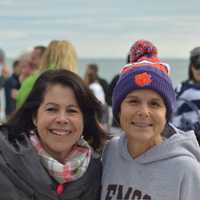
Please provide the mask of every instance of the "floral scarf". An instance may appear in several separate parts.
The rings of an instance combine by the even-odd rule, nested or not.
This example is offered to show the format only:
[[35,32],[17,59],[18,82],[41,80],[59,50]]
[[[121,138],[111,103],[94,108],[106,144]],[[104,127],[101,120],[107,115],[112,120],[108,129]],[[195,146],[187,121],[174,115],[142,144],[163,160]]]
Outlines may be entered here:
[[35,134],[30,136],[31,142],[37,151],[45,168],[47,169],[49,173],[57,182],[61,184],[79,179],[85,172],[87,169],[90,162],[92,151],[92,150],[88,143],[82,138],[78,141],[77,145],[74,146],[65,161],[65,164],[63,164],[51,157],[44,149],[37,135]]

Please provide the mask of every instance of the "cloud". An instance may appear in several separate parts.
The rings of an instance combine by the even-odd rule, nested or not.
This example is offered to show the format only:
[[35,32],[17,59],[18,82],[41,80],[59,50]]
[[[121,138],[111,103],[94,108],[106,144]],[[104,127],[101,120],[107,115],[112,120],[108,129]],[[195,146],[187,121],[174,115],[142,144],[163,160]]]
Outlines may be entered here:
[[[28,34],[24,32],[20,31],[22,32],[13,30],[8,31],[6,30],[1,30],[0,34],[0,38],[6,38],[6,40],[16,40],[20,39],[24,38],[22,39],[28,38]],[[3,41],[2,39],[1,44]]]
[[188,49],[199,41],[199,35],[200,31],[199,22],[200,18],[199,9],[200,2],[193,0],[188,1],[176,0],[161,1],[159,0],[139,0],[127,0],[126,2],[117,0],[103,0],[99,1],[83,0],[58,0],[54,1],[44,0],[37,1],[17,0],[0,0],[0,7],[1,26],[0,39],[0,43],[10,52],[18,51],[22,48],[26,48],[34,45],[40,43],[46,44],[53,39],[68,39],[75,43],[81,56],[87,57],[91,56],[110,57],[119,56],[123,57],[130,42],[142,38],[144,38],[155,41],[162,49],[166,56],[170,55],[179,56],[185,56]]
[[12,6],[14,4],[14,0],[1,0],[0,3],[1,8],[3,5],[3,7]]

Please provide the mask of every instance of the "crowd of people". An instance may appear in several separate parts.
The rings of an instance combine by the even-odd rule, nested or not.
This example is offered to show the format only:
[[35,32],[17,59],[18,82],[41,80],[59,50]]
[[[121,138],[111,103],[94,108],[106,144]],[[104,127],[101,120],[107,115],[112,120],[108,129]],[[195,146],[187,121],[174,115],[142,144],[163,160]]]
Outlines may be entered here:
[[[85,75],[82,79],[78,74],[76,49],[71,42],[64,40],[52,40],[47,47],[38,45],[29,53],[24,54],[14,61],[12,73],[6,63],[6,57],[4,51],[0,49],[0,68],[1,72],[0,81],[0,112],[4,113],[2,109],[5,107],[5,114],[1,114],[0,137],[0,200],[50,200],[64,199],[69,200],[143,200],[169,200],[195,200],[199,198],[200,192],[200,95],[200,47],[195,47],[190,53],[190,62],[188,70],[188,79],[174,89],[170,75],[170,65],[162,61],[158,56],[158,49],[152,42],[145,40],[139,40],[133,43],[128,51],[127,62],[109,83],[98,74],[99,66],[95,63],[88,63]],[[108,109],[112,107],[112,115]]]

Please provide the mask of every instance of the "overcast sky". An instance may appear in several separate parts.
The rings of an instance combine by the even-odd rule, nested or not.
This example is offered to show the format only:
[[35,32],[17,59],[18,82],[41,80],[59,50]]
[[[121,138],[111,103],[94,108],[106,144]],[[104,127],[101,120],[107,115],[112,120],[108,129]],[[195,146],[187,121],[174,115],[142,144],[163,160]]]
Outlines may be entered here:
[[4,49],[9,57],[13,57],[18,55],[23,51],[31,48],[36,45],[47,45],[52,39],[64,39],[69,40],[73,43],[77,50],[79,57],[84,58],[84,57],[91,58],[111,57],[124,58],[129,48],[134,41],[138,39],[146,39],[151,41],[158,47],[160,57],[169,57],[188,58],[189,52],[193,47],[200,46],[200,0],[97,0],[4,0],[0,0],[0,48]]

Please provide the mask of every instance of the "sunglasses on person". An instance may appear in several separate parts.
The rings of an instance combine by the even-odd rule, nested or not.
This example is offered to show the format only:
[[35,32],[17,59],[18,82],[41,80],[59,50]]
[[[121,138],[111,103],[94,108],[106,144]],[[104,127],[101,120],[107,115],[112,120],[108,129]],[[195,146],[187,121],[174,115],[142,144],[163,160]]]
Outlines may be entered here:
[[197,70],[200,70],[200,63],[196,64],[191,66],[193,67],[193,68]]

